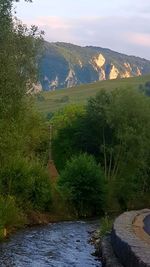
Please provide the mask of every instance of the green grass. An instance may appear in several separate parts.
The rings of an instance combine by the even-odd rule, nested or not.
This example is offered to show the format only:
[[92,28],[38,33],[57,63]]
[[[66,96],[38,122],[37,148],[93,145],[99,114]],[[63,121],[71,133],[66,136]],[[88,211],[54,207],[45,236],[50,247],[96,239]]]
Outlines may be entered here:
[[58,110],[68,104],[78,103],[79,104],[84,104],[90,97],[94,96],[97,92],[103,88],[107,90],[111,89],[129,87],[137,87],[137,89],[140,84],[143,84],[148,81],[150,81],[150,75],[146,75],[146,76],[135,77],[123,79],[111,80],[97,82],[90,84],[86,84],[75,87],[53,91],[47,92],[43,92],[39,95],[41,96],[36,97],[36,105],[38,109],[41,113],[46,116],[48,113],[57,111]]

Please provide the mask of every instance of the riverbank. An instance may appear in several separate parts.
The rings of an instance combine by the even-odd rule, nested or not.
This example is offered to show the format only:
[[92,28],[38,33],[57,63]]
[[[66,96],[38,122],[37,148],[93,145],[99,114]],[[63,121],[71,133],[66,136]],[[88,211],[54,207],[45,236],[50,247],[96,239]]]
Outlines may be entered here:
[[103,267],[123,267],[116,256],[113,250],[113,248],[111,242],[111,235],[109,234],[103,237],[100,237],[99,233],[96,231],[93,235],[91,239],[92,245],[93,243],[95,247],[95,251],[94,255],[101,261]]
[[15,226],[13,225],[9,227],[1,228],[0,231],[0,240],[1,242],[5,240],[6,239],[10,238],[12,234],[17,233],[17,232],[26,228],[30,228],[36,226],[42,226],[47,225],[51,223],[57,223],[65,221],[73,221],[78,219],[74,216],[61,214],[51,213],[46,212],[44,213],[37,211],[31,210],[27,210],[29,211],[25,211],[24,214],[20,215],[22,216],[21,222],[17,225]]
[[113,250],[111,242],[111,234],[109,233],[102,237],[100,231],[101,230],[96,230],[92,235],[90,239],[91,244],[93,244],[95,248],[94,256],[96,256],[101,262],[103,267],[123,267],[116,256]]
[[65,221],[70,221],[75,220],[78,219],[73,216],[68,215],[66,216],[60,214],[59,216],[59,214],[43,213],[36,211],[28,211],[27,214],[27,223],[26,225],[30,227],[38,225],[45,225],[49,223],[53,223]]
[[147,229],[147,224],[150,220],[150,209],[144,209],[144,210],[125,212],[115,219],[112,229],[108,235],[108,233],[104,236],[101,235],[101,231],[96,231],[93,235],[91,241],[95,246],[96,251],[95,254],[101,259],[103,266],[108,267],[120,267],[124,266],[131,267],[144,267],[142,266],[150,267],[150,253],[149,255],[150,248],[150,236],[148,231],[149,225]]

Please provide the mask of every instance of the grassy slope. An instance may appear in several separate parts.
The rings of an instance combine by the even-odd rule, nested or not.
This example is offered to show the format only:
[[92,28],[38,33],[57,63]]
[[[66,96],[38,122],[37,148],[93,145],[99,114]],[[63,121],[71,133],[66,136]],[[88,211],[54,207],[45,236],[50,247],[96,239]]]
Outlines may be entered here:
[[[99,90],[103,88],[107,90],[116,88],[133,87],[137,87],[137,89],[140,84],[144,84],[146,81],[150,81],[150,75],[146,75],[148,76],[143,76],[130,78],[126,79],[110,80],[97,82],[92,84],[86,84],[76,87],[64,89],[57,90],[52,92],[42,92],[41,95],[41,100],[36,99],[36,105],[39,111],[45,115],[50,112],[54,112],[61,108],[65,105],[67,104],[78,103],[86,103],[87,99],[90,97],[95,95]],[[68,101],[64,102],[63,101],[63,97],[68,97]]]

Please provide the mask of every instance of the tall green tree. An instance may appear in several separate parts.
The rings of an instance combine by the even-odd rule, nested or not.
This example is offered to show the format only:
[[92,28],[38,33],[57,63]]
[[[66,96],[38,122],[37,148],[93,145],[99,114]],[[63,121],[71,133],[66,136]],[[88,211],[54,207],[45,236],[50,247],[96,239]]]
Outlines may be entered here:
[[41,41],[41,33],[39,32],[37,27],[33,26],[29,29],[14,17],[12,13],[13,3],[16,1],[6,0],[0,0],[0,33],[1,31],[0,40],[0,67],[1,65],[0,74],[0,130],[0,165],[3,165],[6,160],[7,162],[10,156],[11,158],[16,151],[20,150],[23,141],[22,134],[21,130],[23,126],[23,120],[26,113],[30,112],[27,107],[26,94],[27,91],[34,81],[36,81],[37,73],[36,66],[37,68],[37,56],[39,52]]
[[149,142],[150,122],[150,104],[148,98],[135,89],[126,88],[122,90],[117,90],[107,91],[103,90],[94,98],[90,100],[86,108],[87,112],[85,121],[86,120],[84,132],[85,143],[88,143],[87,151],[95,155],[100,161],[104,169],[105,176],[108,180],[114,178],[119,175],[123,175],[127,170],[131,172],[143,165],[146,158],[147,150],[150,144]]
[[69,105],[67,106],[63,109],[57,112],[53,117],[51,121],[52,127],[52,134],[53,138],[52,143],[52,153],[58,169],[61,170],[65,167],[66,161],[70,159],[71,158],[73,154],[79,153],[80,149],[79,148],[80,126],[83,116],[84,118],[85,111],[84,107],[79,105]]

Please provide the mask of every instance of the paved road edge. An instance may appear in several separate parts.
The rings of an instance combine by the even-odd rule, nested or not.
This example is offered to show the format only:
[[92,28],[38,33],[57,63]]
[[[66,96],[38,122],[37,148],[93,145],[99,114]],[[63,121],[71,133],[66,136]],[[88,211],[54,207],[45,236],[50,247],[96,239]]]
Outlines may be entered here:
[[138,216],[142,216],[143,220],[149,213],[150,215],[150,209],[145,209],[143,210],[126,212],[119,216],[115,221],[113,227],[111,236],[111,240],[114,252],[118,257],[120,261],[124,266],[129,267],[150,267],[150,244],[140,236],[138,236],[135,230],[135,226],[134,224],[137,217]]

